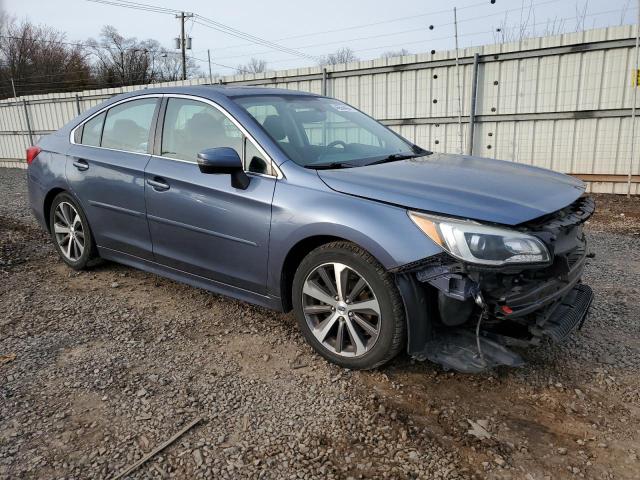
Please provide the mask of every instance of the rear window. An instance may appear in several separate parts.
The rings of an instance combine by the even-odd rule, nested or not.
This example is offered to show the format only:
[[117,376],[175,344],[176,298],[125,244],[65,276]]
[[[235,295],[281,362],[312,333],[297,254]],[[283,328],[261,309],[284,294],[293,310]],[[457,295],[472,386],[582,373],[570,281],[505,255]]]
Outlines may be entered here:
[[102,147],[139,153],[143,153],[147,152],[151,126],[157,102],[157,98],[150,98],[146,99],[134,100],[115,106],[108,110],[103,130],[101,145]]

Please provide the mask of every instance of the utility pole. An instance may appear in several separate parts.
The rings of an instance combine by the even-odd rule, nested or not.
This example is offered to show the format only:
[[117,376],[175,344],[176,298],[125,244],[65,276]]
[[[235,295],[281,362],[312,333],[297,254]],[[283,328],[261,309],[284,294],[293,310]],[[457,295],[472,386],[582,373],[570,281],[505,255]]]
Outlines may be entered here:
[[210,51],[208,48],[207,52],[208,56],[208,60],[209,76],[210,84],[213,84],[212,73],[211,62],[211,58]]
[[635,139],[636,125],[636,116],[638,91],[640,88],[640,13],[640,0],[638,0],[638,17],[636,27],[636,35],[635,52],[636,58],[634,76],[634,88],[631,123],[632,121],[631,132],[631,153],[628,176],[627,189],[627,197],[630,197],[631,193],[631,187],[634,163],[636,137]]
[[17,98],[15,86],[13,77],[11,77],[11,82],[14,98]]
[[185,35],[185,19],[194,17],[192,13],[181,12],[180,15],[175,16],[180,20],[180,37],[179,41],[181,50],[182,60],[182,80],[186,80],[187,76],[186,69],[186,51],[187,47]]
[[186,80],[186,52],[185,29],[185,13],[181,12],[180,18],[181,34],[181,43],[182,65],[182,81]]

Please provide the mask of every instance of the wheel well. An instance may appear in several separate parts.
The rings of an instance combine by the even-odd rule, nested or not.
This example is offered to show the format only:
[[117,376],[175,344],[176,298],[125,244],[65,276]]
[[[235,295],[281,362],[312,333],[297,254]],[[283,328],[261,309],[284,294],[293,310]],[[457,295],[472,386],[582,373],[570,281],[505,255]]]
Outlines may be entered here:
[[297,268],[307,254],[319,246],[336,241],[347,241],[341,237],[327,236],[313,236],[300,241],[290,250],[285,259],[281,275],[281,294],[283,309],[286,313],[292,309],[292,288],[293,280]]
[[54,188],[48,192],[45,198],[43,207],[43,211],[46,227],[50,233],[49,217],[51,207],[54,197],[60,193],[66,191],[61,188]]

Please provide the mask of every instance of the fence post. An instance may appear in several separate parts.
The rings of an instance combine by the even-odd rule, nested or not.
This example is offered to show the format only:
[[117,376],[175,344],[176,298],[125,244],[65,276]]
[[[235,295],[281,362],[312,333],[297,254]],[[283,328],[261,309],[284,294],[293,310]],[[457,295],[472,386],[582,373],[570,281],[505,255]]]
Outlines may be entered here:
[[477,84],[478,80],[479,58],[479,54],[475,52],[472,74],[472,81],[471,88],[472,86],[470,101],[468,137],[467,148],[467,155],[473,155],[474,132],[475,128],[475,117],[477,101]]
[[79,116],[82,112],[81,111],[80,101],[80,97],[77,93],[75,96],[76,103],[77,113]]
[[327,88],[328,74],[327,69],[323,67],[322,74],[322,81],[321,94],[324,96],[328,95],[327,94]]
[[33,134],[31,126],[30,119],[28,111],[28,105],[26,99],[22,99],[24,110],[26,122],[30,144],[31,145],[35,144],[34,143],[33,138]]
[[632,121],[631,130],[631,147],[629,167],[627,186],[627,197],[631,197],[631,188],[634,164],[635,150],[636,115],[637,105],[638,89],[640,89],[640,85],[637,77],[640,71],[640,0],[638,0],[638,8],[639,6],[638,17],[636,28],[635,55],[635,73],[636,81],[634,85],[631,123]]

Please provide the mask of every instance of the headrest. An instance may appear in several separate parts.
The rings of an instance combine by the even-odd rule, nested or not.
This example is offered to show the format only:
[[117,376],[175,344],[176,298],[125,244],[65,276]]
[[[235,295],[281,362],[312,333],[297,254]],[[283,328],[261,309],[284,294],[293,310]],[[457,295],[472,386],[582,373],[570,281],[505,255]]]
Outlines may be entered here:
[[277,141],[284,140],[287,136],[281,117],[278,115],[271,115],[267,116],[263,124],[263,126],[268,133]]
[[200,112],[192,116],[186,123],[186,130],[191,133],[195,133],[205,135],[219,135],[224,128],[221,123],[221,122],[214,118],[209,114]]

